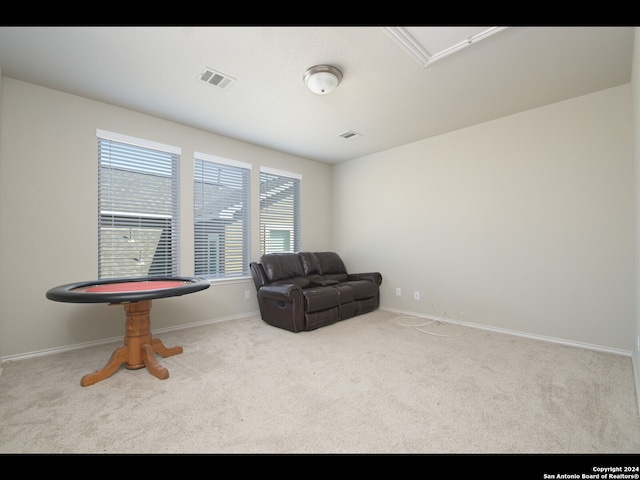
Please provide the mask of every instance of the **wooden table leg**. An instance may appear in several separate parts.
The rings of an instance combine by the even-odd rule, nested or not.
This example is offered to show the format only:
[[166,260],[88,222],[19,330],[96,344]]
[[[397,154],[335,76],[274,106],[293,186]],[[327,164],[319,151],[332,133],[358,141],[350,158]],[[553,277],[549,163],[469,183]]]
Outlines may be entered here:
[[128,347],[120,347],[114,351],[106,365],[101,369],[92,373],[83,376],[81,380],[81,386],[89,386],[110,376],[117,371],[121,364],[127,361],[128,353]]
[[165,357],[172,356],[183,352],[182,347],[178,346],[168,348],[158,339],[152,339],[150,327],[150,321],[151,299],[137,302],[111,305],[124,305],[126,316],[126,333],[124,339],[124,346],[119,348],[114,351],[106,365],[101,369],[82,377],[81,386],[89,386],[110,376],[117,371],[124,362],[126,369],[138,369],[146,367],[151,374],[160,379],[166,379],[170,376],[168,370],[158,364],[155,354]]

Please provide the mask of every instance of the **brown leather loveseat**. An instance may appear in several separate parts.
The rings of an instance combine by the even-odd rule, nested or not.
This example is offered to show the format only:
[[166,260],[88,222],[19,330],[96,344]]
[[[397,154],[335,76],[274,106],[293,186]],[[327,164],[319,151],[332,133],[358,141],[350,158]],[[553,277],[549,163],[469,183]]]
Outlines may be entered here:
[[251,262],[250,267],[257,291],[257,297],[262,319],[270,325],[295,332],[312,330],[377,309],[379,305],[379,286],[383,280],[379,272],[348,274],[340,256],[334,252],[300,252],[298,253],[274,253],[262,255],[259,262]]

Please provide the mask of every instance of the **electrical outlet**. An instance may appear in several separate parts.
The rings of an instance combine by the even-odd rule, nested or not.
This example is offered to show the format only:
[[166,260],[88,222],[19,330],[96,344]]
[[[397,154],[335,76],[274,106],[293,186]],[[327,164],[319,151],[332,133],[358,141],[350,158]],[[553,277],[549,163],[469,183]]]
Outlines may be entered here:
[[396,296],[401,296],[401,288],[396,288]]
[[250,299],[250,290],[245,290],[245,299]]
[[420,300],[420,292],[418,291],[414,291],[414,300]]

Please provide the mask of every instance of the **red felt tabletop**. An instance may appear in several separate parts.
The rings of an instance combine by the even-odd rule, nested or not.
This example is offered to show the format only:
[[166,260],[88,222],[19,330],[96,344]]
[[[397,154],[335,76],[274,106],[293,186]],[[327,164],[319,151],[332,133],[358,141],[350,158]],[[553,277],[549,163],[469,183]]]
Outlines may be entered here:
[[184,283],[180,281],[159,281],[138,281],[115,283],[110,283],[101,285],[97,285],[89,287],[84,291],[88,292],[107,293],[134,291],[141,291],[162,289],[182,286]]

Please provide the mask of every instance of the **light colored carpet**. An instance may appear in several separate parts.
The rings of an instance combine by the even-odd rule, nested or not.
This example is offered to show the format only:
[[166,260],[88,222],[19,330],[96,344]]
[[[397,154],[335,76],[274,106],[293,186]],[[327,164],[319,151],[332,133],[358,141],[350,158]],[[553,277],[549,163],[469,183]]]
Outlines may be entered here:
[[411,323],[394,313],[380,310],[311,332],[293,333],[266,325],[258,316],[157,334],[166,346],[182,345],[184,353],[158,361],[171,372],[167,380],[159,380],[146,371],[121,368],[112,376],[89,387],[80,387],[80,377],[102,367],[119,343],[5,363],[0,376],[0,453],[498,453],[599,453],[640,453],[640,425],[634,385],[631,358],[470,328],[460,337],[460,325],[433,324],[430,329],[451,338],[428,335],[399,323]]

